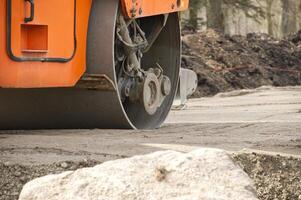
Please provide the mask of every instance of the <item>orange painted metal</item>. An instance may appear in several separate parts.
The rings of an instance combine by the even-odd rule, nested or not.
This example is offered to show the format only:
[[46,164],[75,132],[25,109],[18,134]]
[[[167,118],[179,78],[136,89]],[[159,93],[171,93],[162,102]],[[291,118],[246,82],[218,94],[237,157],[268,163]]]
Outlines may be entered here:
[[132,18],[137,18],[155,15],[169,13],[175,12],[182,11],[187,9],[189,5],[189,0],[121,0],[122,2],[123,10],[127,17]]
[[[86,70],[86,42],[89,16],[92,0],[76,0],[76,50],[74,44],[74,0],[35,0],[35,17],[33,21],[28,23],[33,26],[25,25],[24,18],[29,16],[28,5],[24,0],[11,0],[12,4],[12,37],[11,42],[13,54],[18,57],[71,57],[74,50],[76,55],[68,62],[61,63],[59,62],[50,62],[30,61],[18,62],[14,61],[8,56],[7,49],[7,40],[6,30],[7,12],[6,8],[7,4],[7,0],[1,0],[0,5],[0,87],[5,88],[30,88],[53,87],[67,87],[74,86]],[[31,32],[37,38],[26,38],[22,32]],[[44,44],[37,44],[36,41],[44,43]],[[22,29],[22,25],[27,27]],[[45,33],[47,37],[45,40]],[[30,44],[25,44],[27,42]]]
[[[7,3],[9,0],[0,0],[0,88],[32,88],[55,87],[71,87],[75,85],[82,76],[86,70],[86,43],[90,10],[93,0],[35,0],[35,16],[33,21],[28,23],[24,23],[24,17],[29,17],[29,3],[24,0],[10,0],[12,7],[11,30],[11,42],[7,40]],[[189,0],[120,0],[125,16],[132,18],[136,18],[179,11],[187,9]],[[30,58],[51,58],[53,57],[72,58],[67,62],[15,61],[9,55],[7,48],[8,42],[11,44],[11,52],[15,57]],[[74,1],[76,1],[76,23],[74,27]],[[76,46],[74,42],[74,29],[76,26]]]
[[[42,57],[49,58],[53,57],[60,58],[70,58],[75,50],[74,34],[75,6],[75,0],[38,0],[34,1],[34,21],[27,23],[24,22],[24,17],[30,16],[29,7],[29,3],[27,3],[23,0],[11,0],[12,8],[11,38],[12,50],[13,54],[18,57]],[[35,53],[29,53],[31,52],[37,52]]]

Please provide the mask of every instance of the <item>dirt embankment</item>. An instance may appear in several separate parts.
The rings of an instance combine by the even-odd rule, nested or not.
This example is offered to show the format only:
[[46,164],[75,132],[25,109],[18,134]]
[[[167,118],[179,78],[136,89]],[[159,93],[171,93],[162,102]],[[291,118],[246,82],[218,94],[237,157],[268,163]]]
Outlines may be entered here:
[[[266,155],[262,154],[254,154],[245,153],[241,154],[233,155],[233,158],[245,171],[254,181],[257,189],[257,193],[260,200],[301,200],[301,170],[300,172],[301,164],[301,159],[297,158]],[[66,162],[56,163],[49,165],[40,165],[32,166],[18,165],[6,163],[0,163],[0,200],[17,200],[20,192],[25,183],[35,178],[49,174],[60,173],[64,171],[73,170],[85,167],[91,167],[100,163],[96,161],[86,161],[88,160],[80,162]]]
[[248,34],[247,37],[239,36],[226,36],[219,32],[212,30],[208,30],[200,33],[187,33],[183,35],[183,51],[182,66],[194,70],[198,75],[198,89],[193,97],[210,96],[217,93],[236,89],[255,88],[264,85],[282,86],[301,85],[301,29],[299,32],[281,40],[275,39],[265,34]]

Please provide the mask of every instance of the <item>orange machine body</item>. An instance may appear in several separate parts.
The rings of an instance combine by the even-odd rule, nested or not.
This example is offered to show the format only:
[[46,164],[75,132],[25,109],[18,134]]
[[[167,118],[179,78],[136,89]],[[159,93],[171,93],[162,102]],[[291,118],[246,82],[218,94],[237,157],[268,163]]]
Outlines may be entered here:
[[[30,20],[32,5],[30,0],[2,0],[0,3],[0,87],[5,88],[31,88],[54,87],[70,87],[74,86],[86,71],[86,45],[90,11],[93,0],[34,0],[34,18]],[[188,0],[148,0],[121,0],[121,4],[125,15],[130,18],[135,18],[166,13],[174,12],[186,9],[188,5]]]
[[123,0],[122,3],[124,11],[126,16],[130,18],[145,17],[160,14],[174,12],[182,11],[187,9],[189,4],[189,0]]

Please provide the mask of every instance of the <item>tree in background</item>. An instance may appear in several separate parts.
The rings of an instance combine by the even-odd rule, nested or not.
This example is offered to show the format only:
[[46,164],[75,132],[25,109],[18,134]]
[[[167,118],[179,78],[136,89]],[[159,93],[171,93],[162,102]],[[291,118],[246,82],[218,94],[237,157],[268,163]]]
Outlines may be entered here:
[[274,31],[273,16],[273,11],[272,11],[274,0],[266,0],[267,4],[266,9],[266,16],[268,23],[268,32],[271,36],[272,35]]
[[204,0],[190,0],[190,9],[191,7],[189,14],[189,20],[188,22],[189,26],[190,26],[195,29],[197,28],[198,24],[202,23],[204,19],[199,18],[198,15],[199,10],[203,7],[205,7],[206,3],[205,5],[206,1]]
[[[259,19],[260,17],[264,17],[264,12],[262,8],[260,7],[255,5],[252,0],[190,0],[190,17],[189,15],[190,20],[189,22],[192,27],[197,28],[197,25],[201,23],[206,23],[207,27],[210,28],[218,29],[223,30],[224,28],[224,19],[223,12],[224,6],[232,6],[238,10],[243,10],[246,14],[249,17],[256,18],[254,19]],[[206,22],[204,22],[204,19],[198,17],[198,12],[202,7],[206,7],[207,13],[206,12],[207,18]]]
[[[218,29],[222,31],[229,30],[224,27],[229,27],[226,20],[231,20],[235,15],[235,13],[243,13],[246,18],[251,20],[240,19],[238,20],[233,19],[238,27],[251,26],[245,21],[256,21],[252,24],[255,28],[257,22],[265,31],[262,31],[277,37],[281,37],[290,33],[295,32],[299,29],[301,29],[301,0],[190,0],[191,4],[191,8],[189,14],[189,20],[185,22],[195,29],[197,29],[199,25],[204,25],[209,28]],[[204,11],[199,18],[200,11],[203,7]]]
[[301,6],[301,0],[281,0],[282,5],[283,9],[282,16],[282,25],[281,23],[282,29],[282,33],[283,31],[284,35],[294,32],[298,29],[300,29],[299,24],[298,18],[300,18]]

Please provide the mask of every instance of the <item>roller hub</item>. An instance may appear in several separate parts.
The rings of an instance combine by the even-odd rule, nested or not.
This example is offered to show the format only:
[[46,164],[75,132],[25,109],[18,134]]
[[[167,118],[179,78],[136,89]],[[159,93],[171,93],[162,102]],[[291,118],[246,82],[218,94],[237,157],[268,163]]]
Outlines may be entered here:
[[[126,20],[120,12],[119,14],[116,27],[117,42],[118,46],[115,47],[115,57],[119,58],[115,64],[120,71],[117,78],[120,91],[121,98],[123,102],[128,98],[133,103],[137,102],[142,104],[145,110],[149,115],[153,115],[162,104],[166,96],[170,94],[171,87],[170,80],[167,76],[165,76],[162,68],[159,64],[154,68],[150,68],[146,71],[143,69],[141,61],[144,53],[148,51],[153,43],[148,41],[146,34],[142,29],[138,20],[132,19]],[[152,33],[158,36],[161,29],[156,29],[157,33]],[[160,23],[159,19],[156,23]],[[156,38],[152,38],[152,40],[156,40]],[[123,52],[119,50],[123,48]],[[161,19],[165,21],[165,18]]]
[[160,88],[160,84],[158,79],[155,74],[151,73],[149,73],[145,79],[142,85],[142,89],[141,94],[142,104],[143,104],[145,109],[148,114],[153,115],[157,110],[160,105],[160,94],[159,96]]

